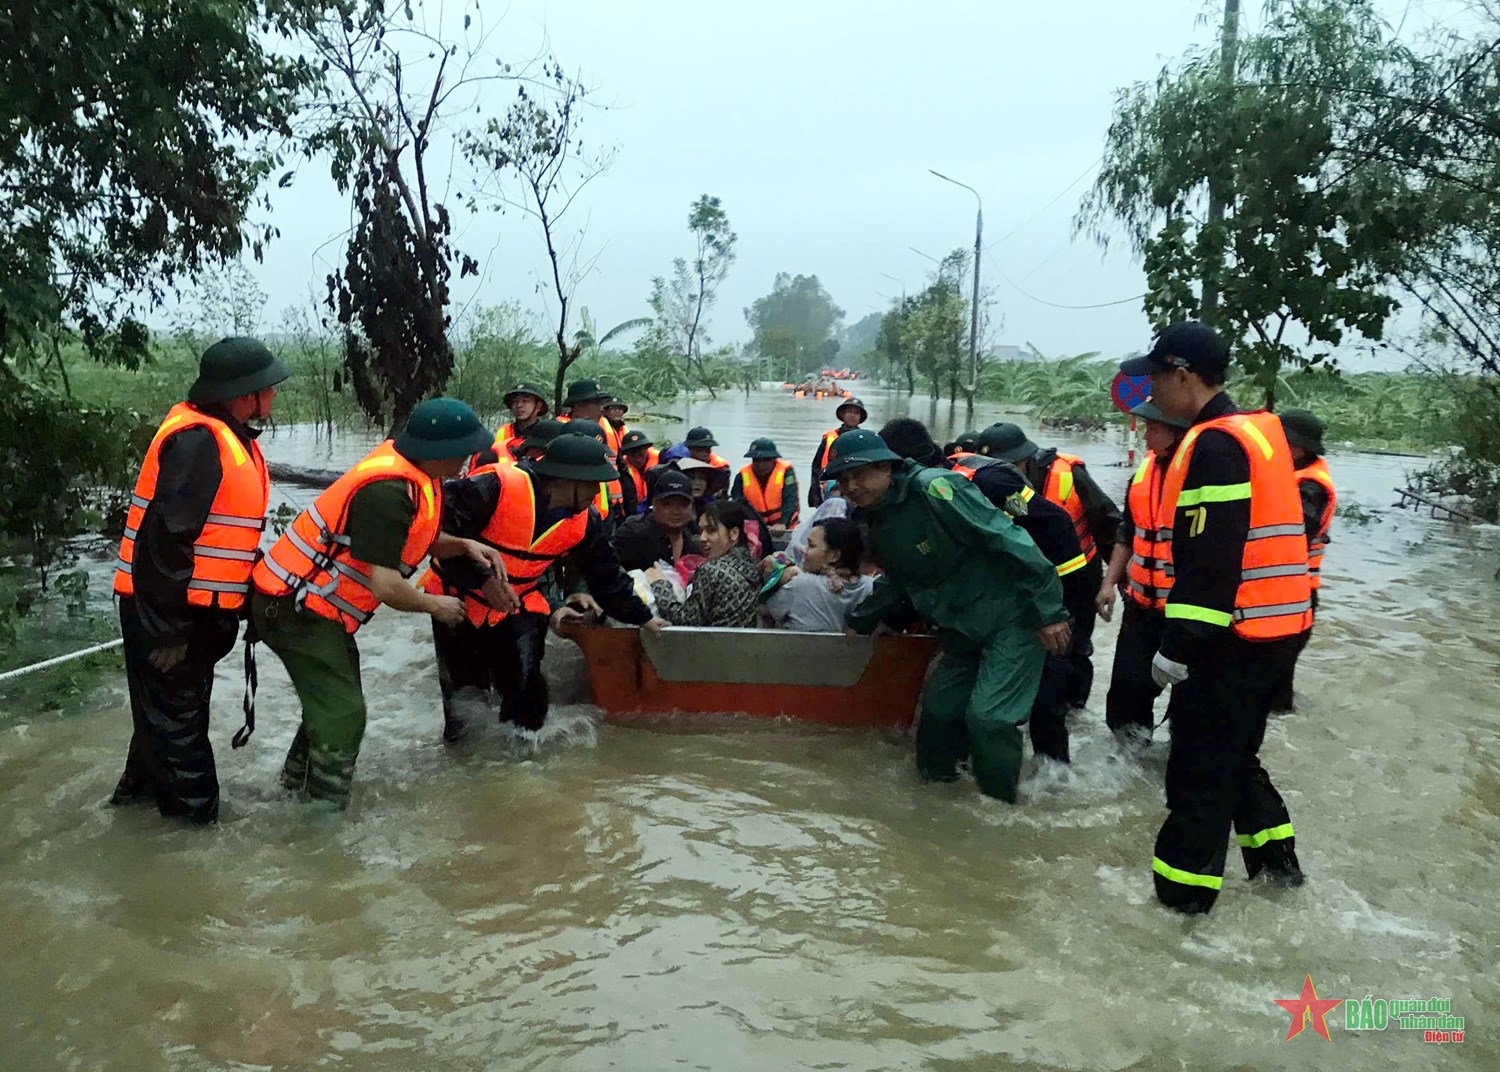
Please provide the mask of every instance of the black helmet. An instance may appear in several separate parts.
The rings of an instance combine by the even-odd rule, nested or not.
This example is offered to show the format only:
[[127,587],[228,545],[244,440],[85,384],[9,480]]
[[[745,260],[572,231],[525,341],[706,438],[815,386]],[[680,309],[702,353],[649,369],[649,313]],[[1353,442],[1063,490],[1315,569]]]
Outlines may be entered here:
[[251,338],[225,338],[211,346],[201,355],[199,375],[188,392],[188,401],[195,403],[223,402],[262,390],[280,383],[290,376],[290,371],[261,341]]
[[1035,455],[1041,449],[1028,438],[1019,426],[1008,422],[996,422],[981,432],[978,441],[978,453],[1013,463],[1019,463]]

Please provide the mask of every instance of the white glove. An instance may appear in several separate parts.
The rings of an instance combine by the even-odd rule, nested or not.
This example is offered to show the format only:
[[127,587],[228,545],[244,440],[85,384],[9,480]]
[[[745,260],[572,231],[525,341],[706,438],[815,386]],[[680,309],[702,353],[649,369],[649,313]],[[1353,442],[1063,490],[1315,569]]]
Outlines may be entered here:
[[1187,665],[1167,658],[1159,651],[1152,660],[1151,671],[1152,680],[1160,688],[1165,689],[1171,686],[1182,683],[1189,677],[1189,669]]

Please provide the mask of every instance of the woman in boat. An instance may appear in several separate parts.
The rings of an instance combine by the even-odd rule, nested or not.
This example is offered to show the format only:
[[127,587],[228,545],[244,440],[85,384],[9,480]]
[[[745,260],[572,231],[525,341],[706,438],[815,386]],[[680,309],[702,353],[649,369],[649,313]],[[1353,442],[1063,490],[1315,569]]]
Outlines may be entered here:
[[680,598],[660,570],[654,566],[645,574],[656,600],[659,615],[674,625],[740,628],[754,628],[758,621],[757,597],[761,582],[759,570],[749,551],[746,532],[749,519],[743,505],[733,501],[712,503],[699,519],[699,540],[708,559],[695,573],[691,590],[685,599]]
[[839,633],[843,631],[846,612],[868,596],[873,583],[871,578],[861,574],[864,546],[858,524],[846,518],[838,517],[815,522],[810,530],[801,568],[779,561],[782,556],[766,559],[761,565],[772,587],[765,599],[764,611],[775,627],[797,631]]

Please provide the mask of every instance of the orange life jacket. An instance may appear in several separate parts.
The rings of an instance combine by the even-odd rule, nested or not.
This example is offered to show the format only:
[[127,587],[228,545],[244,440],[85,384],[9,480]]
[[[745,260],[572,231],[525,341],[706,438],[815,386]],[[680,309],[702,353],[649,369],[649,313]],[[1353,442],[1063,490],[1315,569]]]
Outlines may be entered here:
[[1064,509],[1072,520],[1086,564],[1097,557],[1097,548],[1087,521],[1084,504],[1076,489],[1073,471],[1074,466],[1083,464],[1082,459],[1074,455],[1058,453],[1050,466],[1043,493],[1045,498]]
[[[493,474],[500,480],[501,490],[498,507],[480,534],[480,540],[499,550],[505,563],[508,579],[526,611],[543,614],[551,613],[551,606],[539,589],[541,579],[553,562],[579,544],[586,534],[589,510],[585,509],[560,521],[534,538],[537,507],[533,483],[529,475],[518,466],[482,466],[473,475]],[[507,616],[466,592],[463,596],[468,621],[475,626],[496,625]],[[418,584],[429,593],[457,595],[457,590],[446,587],[434,571],[428,568]]]
[[[498,464],[513,464],[516,460],[514,452],[524,440],[524,434],[517,432],[513,421],[503,425],[497,430],[492,449],[495,454]],[[479,468],[478,455],[470,460],[470,469]]]
[[623,467],[630,478],[634,486],[638,506],[648,502],[648,488],[644,472],[659,464],[660,452],[655,446],[647,448],[646,462],[643,468],[638,469],[626,459]]
[[[754,472],[752,465],[745,465],[740,471],[742,492],[746,501],[766,525],[781,525],[786,474],[793,467],[784,459],[776,459],[773,471],[764,487]],[[791,523],[796,524],[798,511],[794,511]]]
[[156,493],[161,447],[168,438],[192,427],[206,427],[214,434],[223,475],[201,532],[194,539],[192,572],[187,587],[187,602],[194,606],[237,609],[243,606],[250,589],[250,575],[256,561],[269,498],[269,475],[257,443],[245,444],[225,422],[182,402],[171,408],[148,448],[132,495],[113,579],[113,591],[120,596],[134,595],[133,566],[135,543],[147,509]]
[[[979,467],[992,461],[986,456],[971,452],[957,451],[948,457],[952,470],[972,480]],[[980,460],[978,464],[974,463],[976,459]]]
[[[1165,610],[1166,617],[1204,621],[1233,628],[1238,636],[1251,640],[1272,640],[1299,634],[1312,626],[1311,587],[1308,572],[1308,550],[1298,487],[1286,438],[1279,419],[1267,411],[1226,415],[1194,426],[1187,432],[1167,470],[1162,493],[1162,517],[1175,519],[1180,509],[1189,514],[1189,532],[1196,522],[1190,514],[1204,502],[1249,498],[1250,518],[1240,569],[1240,581],[1232,614],[1213,609],[1190,606],[1169,598]],[[1225,431],[1236,439],[1250,460],[1249,484],[1182,491],[1195,443],[1204,430]]]
[[1321,587],[1321,568],[1327,543],[1327,537],[1335,514],[1337,495],[1329,469],[1324,458],[1320,456],[1295,472],[1299,481],[1308,480],[1321,484],[1327,493],[1327,502],[1316,532],[1309,540],[1309,575],[1312,589],[1316,590]]
[[1131,481],[1126,504],[1134,529],[1132,552],[1127,567],[1127,596],[1145,609],[1164,611],[1173,580],[1171,545],[1174,517],[1162,510],[1164,468],[1154,452],[1148,452]]
[[[604,433],[603,441],[606,448],[607,460],[612,467],[617,466],[621,440],[624,434],[615,430],[606,417],[601,416],[596,420]],[[617,504],[623,501],[623,494],[621,482],[617,479],[601,485],[601,493],[595,504],[601,505],[601,514],[607,517],[611,504]],[[567,423],[575,418],[565,415],[557,419]]]
[[302,512],[255,568],[253,580],[257,590],[273,597],[295,592],[298,605],[330,621],[340,622],[351,635],[372,616],[379,603],[371,590],[370,565],[351,556],[346,528],[349,502],[358,490],[378,480],[401,479],[408,484],[417,509],[401,553],[400,574],[409,578],[425,558],[439,532],[441,519],[441,485],[396,451],[392,440],[386,440],[318,496],[312,505]]

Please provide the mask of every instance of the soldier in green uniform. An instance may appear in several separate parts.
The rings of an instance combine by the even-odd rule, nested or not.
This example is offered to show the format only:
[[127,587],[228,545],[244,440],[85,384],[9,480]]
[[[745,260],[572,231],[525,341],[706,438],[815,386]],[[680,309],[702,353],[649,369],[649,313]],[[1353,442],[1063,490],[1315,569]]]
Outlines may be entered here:
[[858,510],[855,518],[867,524],[871,551],[884,570],[867,599],[849,611],[846,624],[856,633],[870,633],[878,627],[904,628],[921,619],[937,629],[943,648],[924,688],[916,745],[918,773],[929,781],[955,781],[958,762],[969,756],[981,792],[1015,803],[1022,755],[1021,725],[1028,720],[1048,652],[1062,656],[1070,646],[1070,627],[1056,570],[1031,539],[970,482],[943,469],[926,469],[893,453],[875,433],[859,429],[842,433],[829,447],[825,476],[838,479],[841,492]]

